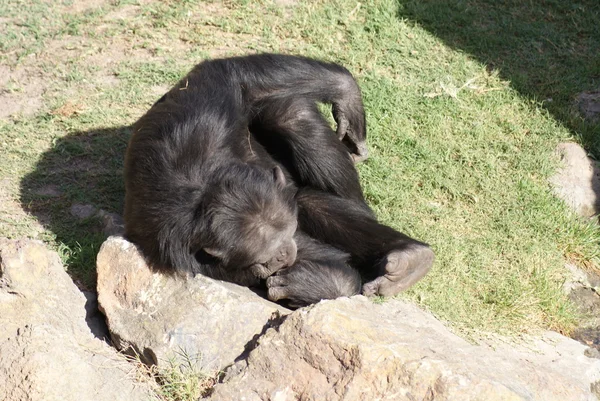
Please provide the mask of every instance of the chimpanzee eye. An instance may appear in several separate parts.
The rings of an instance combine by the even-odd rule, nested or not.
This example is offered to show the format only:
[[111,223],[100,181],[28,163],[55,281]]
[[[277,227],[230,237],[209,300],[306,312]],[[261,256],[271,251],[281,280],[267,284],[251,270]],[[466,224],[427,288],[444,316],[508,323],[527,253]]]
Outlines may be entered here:
[[218,258],[206,252],[205,250],[201,249],[195,253],[195,257],[196,261],[202,265],[214,265],[219,263],[220,261]]

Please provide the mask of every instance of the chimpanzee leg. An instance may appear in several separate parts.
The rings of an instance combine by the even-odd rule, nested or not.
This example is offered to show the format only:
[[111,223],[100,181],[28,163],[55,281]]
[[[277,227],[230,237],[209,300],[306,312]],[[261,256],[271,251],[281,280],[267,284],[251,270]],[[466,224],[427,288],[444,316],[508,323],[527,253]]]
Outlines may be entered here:
[[297,197],[299,209],[298,220],[300,229],[310,236],[351,254],[350,264],[358,269],[366,282],[363,287],[363,294],[394,295],[410,287],[425,275],[431,268],[434,257],[433,251],[426,244],[411,238],[387,226],[378,223],[364,202],[347,199],[320,191],[301,189]]
[[301,233],[297,233],[295,239],[298,246],[298,253],[296,261],[292,266],[279,271],[267,279],[268,296],[271,301],[287,300],[292,307],[299,307],[318,302],[323,299],[333,299],[343,296],[357,295],[361,290],[361,281],[360,274],[348,264],[350,255],[344,252],[319,242]]
[[363,196],[358,177],[352,158],[345,145],[341,142],[318,110],[316,103],[308,99],[296,98],[275,99],[269,98],[261,101],[258,106],[258,111],[250,128],[255,138],[262,144],[269,154],[286,167],[299,187],[309,187],[359,201],[363,201]]

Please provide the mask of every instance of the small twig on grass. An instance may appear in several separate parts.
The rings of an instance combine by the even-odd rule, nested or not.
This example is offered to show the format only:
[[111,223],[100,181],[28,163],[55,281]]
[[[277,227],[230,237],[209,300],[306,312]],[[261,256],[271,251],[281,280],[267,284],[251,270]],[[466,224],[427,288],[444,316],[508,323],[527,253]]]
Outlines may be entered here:
[[348,15],[348,19],[352,19],[354,15],[355,14],[359,11],[361,7],[361,3],[359,2],[358,1],[356,5],[353,9]]
[[501,90],[505,88],[500,87],[488,88],[484,88],[484,86],[475,85],[475,82],[481,77],[475,77],[466,81],[462,86],[458,87],[451,83],[440,82],[440,86],[441,90],[437,90],[434,92],[427,93],[423,95],[424,97],[433,98],[441,96],[446,95],[455,99],[458,99],[458,94],[465,89],[475,90],[478,93],[484,93],[492,91]]

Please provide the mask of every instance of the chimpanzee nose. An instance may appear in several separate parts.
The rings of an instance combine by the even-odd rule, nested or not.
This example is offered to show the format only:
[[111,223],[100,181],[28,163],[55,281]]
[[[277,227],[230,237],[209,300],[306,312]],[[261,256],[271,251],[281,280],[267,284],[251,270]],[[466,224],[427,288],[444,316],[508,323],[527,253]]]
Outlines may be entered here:
[[296,242],[292,240],[289,244],[281,248],[279,256],[277,258],[278,262],[280,262],[286,266],[291,266],[295,262],[297,254],[297,247]]

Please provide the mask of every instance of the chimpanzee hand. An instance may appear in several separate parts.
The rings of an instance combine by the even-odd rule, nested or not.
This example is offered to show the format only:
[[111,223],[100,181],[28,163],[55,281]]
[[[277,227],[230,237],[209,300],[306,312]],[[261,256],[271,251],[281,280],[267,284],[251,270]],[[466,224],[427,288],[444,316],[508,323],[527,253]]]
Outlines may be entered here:
[[348,117],[354,113],[348,113],[340,103],[334,103],[332,107],[332,113],[337,125],[336,131],[338,138],[348,149],[355,164],[365,160],[368,158],[368,151],[366,141],[364,126],[364,114],[360,113],[358,115],[363,121],[352,123]]
[[250,270],[254,276],[263,279],[265,279],[280,270],[284,266],[279,266],[271,264],[272,265],[262,264],[255,264],[250,267]]

